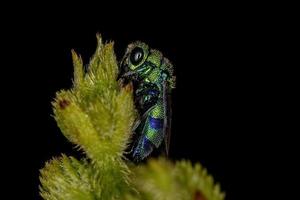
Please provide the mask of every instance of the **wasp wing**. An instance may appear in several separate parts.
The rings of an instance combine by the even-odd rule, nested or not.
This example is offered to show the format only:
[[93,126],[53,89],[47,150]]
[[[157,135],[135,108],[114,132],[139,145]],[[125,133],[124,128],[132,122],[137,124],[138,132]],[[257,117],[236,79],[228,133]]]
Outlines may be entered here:
[[168,90],[168,83],[166,80],[163,84],[163,98],[164,116],[164,123],[163,130],[165,146],[165,152],[168,157],[169,152],[171,135],[171,118],[172,114],[171,105],[171,96]]
[[149,108],[140,118],[141,119],[137,119],[134,124],[132,130],[135,131],[146,118],[151,110],[155,107],[153,106]]

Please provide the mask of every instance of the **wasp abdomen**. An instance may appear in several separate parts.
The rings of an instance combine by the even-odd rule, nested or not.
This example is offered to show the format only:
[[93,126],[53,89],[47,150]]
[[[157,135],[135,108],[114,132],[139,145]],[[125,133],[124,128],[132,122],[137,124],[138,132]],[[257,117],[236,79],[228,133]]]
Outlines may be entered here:
[[150,154],[153,150],[153,144],[145,137],[141,137],[139,140],[137,145],[135,149],[134,148],[133,157],[136,162],[137,160],[137,162],[142,160]]
[[149,119],[149,124],[152,129],[158,130],[163,128],[163,119],[157,118],[159,119],[155,118],[154,118],[150,116]]

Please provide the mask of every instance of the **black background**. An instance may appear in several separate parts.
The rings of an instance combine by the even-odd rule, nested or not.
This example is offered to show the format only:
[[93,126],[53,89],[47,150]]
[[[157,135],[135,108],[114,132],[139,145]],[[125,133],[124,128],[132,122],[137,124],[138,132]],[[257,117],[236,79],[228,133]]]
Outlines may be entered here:
[[120,7],[121,12],[112,6],[90,5],[88,7],[78,4],[77,10],[70,7],[42,5],[38,9],[24,10],[14,17],[8,14],[5,24],[3,42],[9,43],[5,49],[4,60],[8,62],[3,69],[3,108],[8,110],[6,117],[10,123],[4,123],[9,127],[8,139],[5,139],[3,165],[12,170],[6,185],[13,189],[18,188],[19,192],[11,192],[12,196],[17,195],[32,199],[38,199],[39,171],[47,160],[64,153],[71,155],[78,154],[70,143],[64,138],[51,115],[52,113],[51,102],[55,96],[55,91],[70,88],[73,70],[70,51],[73,49],[82,56],[86,65],[96,46],[96,33],[101,33],[105,42],[113,39],[118,60],[122,57],[128,43],[138,40],[144,41],[152,47],[160,50],[174,65],[177,78],[177,86],[173,94],[173,120],[170,157],[175,160],[186,159],[203,164],[219,183],[229,199],[238,199],[243,190],[251,190],[242,184],[255,177],[250,170],[260,167],[254,155],[263,143],[262,134],[266,128],[260,126],[266,123],[267,103],[264,98],[269,88],[262,80],[264,72],[263,63],[258,61],[264,54],[264,41],[268,36],[263,33],[265,23],[261,21],[258,25],[253,20],[254,14],[243,9],[238,10],[225,8],[221,5],[214,5],[209,8],[193,5],[174,8],[167,5],[135,7]]

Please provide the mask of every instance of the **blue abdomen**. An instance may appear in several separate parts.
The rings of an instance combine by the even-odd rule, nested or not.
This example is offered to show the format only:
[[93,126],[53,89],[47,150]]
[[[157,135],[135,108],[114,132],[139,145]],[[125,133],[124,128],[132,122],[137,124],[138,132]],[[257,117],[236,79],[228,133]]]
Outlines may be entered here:
[[142,160],[148,156],[153,150],[153,145],[146,137],[142,136],[141,136],[139,140],[138,145],[134,148],[133,157],[136,162],[138,162]]

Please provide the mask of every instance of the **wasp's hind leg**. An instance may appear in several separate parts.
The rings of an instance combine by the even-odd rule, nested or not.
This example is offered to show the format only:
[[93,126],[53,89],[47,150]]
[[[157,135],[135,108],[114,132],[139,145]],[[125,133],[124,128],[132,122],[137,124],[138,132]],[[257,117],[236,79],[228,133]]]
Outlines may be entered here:
[[151,142],[151,141],[147,139],[148,138],[142,136],[138,141],[138,142],[137,146],[134,147],[132,157],[133,155],[133,161],[137,163],[142,161],[143,160],[148,156],[149,156],[152,151],[153,151],[154,147],[154,146]]

